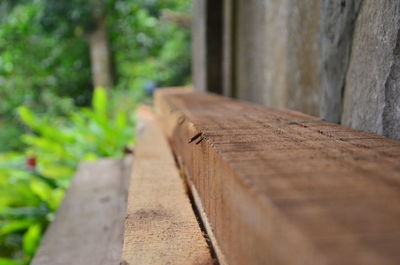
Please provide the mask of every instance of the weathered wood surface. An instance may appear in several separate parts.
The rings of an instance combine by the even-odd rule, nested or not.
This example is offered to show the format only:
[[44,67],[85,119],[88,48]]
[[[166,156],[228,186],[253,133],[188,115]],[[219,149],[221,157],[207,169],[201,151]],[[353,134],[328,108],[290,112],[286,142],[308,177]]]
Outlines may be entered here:
[[31,265],[87,265],[92,264],[100,265],[119,264],[122,252],[123,230],[127,196],[127,183],[130,175],[131,159],[127,157],[125,160],[105,159],[91,163],[82,163],[56,215],[55,221],[51,224],[46,232],[36,255]]
[[149,110],[141,109],[139,113],[139,122],[135,154],[134,169],[130,186],[124,236],[123,259],[122,264],[137,265],[149,264],[153,265],[164,264],[210,265],[214,263],[204,237],[197,221],[185,188],[183,180],[180,176],[166,139],[152,114]]
[[375,135],[324,122],[297,112],[274,110],[249,103],[241,102],[209,94],[175,90],[162,90],[156,93],[156,107],[166,133],[195,194],[199,197],[212,231],[224,257],[230,265],[261,264],[400,264],[400,142]]

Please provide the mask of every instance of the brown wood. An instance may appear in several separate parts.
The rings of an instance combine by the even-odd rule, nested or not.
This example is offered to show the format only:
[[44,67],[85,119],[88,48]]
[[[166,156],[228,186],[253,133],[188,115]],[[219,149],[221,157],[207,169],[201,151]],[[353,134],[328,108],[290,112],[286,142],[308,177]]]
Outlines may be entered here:
[[56,215],[55,221],[48,227],[39,249],[31,264],[36,265],[86,265],[93,264],[100,265],[119,264],[122,251],[123,229],[127,195],[127,185],[131,164],[131,158],[126,158],[125,160],[105,159],[90,163],[82,163]]
[[184,183],[180,176],[166,139],[150,111],[142,108],[139,112],[139,121],[135,151],[134,169],[130,186],[124,237],[123,258],[122,264],[137,265],[149,264],[154,265],[174,264],[179,265],[183,264],[192,265],[210,265],[214,263],[204,237],[198,223],[185,189]]
[[200,209],[204,210],[210,228],[208,232],[215,237],[221,252],[219,256],[231,265],[260,264],[400,264],[400,141],[393,140],[322,121],[294,111],[281,111],[210,94],[167,89],[156,92],[156,107],[165,132],[168,136],[178,160],[186,175],[193,194],[197,195]]

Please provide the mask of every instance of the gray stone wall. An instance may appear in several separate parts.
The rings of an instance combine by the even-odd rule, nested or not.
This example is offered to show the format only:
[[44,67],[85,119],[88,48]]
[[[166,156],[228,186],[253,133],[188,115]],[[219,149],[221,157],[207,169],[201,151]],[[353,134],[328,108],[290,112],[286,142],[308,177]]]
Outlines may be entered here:
[[331,0],[323,0],[321,7],[321,17],[320,21],[321,25],[321,81],[320,106],[320,116],[326,120],[332,122],[340,122],[342,110],[342,102],[346,76],[348,67],[355,21],[357,17],[362,0],[347,0],[343,1]]
[[364,0],[355,25],[349,68],[347,72],[344,96],[344,101],[342,117],[342,123],[346,126],[379,134],[394,138],[400,139],[400,63],[399,52],[400,38],[399,34],[400,26],[400,1],[392,0],[383,0],[379,1],[371,0]]

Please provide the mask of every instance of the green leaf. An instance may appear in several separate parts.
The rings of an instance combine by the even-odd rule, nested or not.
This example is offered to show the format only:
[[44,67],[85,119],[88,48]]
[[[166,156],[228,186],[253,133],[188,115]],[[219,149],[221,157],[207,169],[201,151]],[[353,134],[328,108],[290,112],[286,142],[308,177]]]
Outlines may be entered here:
[[33,179],[30,183],[30,186],[33,192],[42,200],[47,203],[50,209],[55,210],[56,210],[62,199],[64,195],[64,193],[62,189],[55,188],[51,186],[45,182],[37,179]]
[[33,221],[34,220],[15,220],[6,222],[2,225],[0,225],[0,235],[4,235],[15,232],[27,229],[28,227],[32,225]]
[[11,259],[3,258],[0,257],[0,265],[15,265],[20,264]]
[[25,106],[19,106],[17,110],[18,113],[23,122],[27,125],[32,129],[34,129],[40,126],[40,122],[37,119],[34,114],[30,109]]
[[15,208],[9,207],[3,207],[5,208],[0,208],[0,218],[3,219],[30,219],[47,214],[47,210],[45,208],[41,207],[13,207]]
[[39,180],[33,179],[32,181],[31,179],[30,186],[31,190],[41,199],[49,204],[49,203],[51,199],[51,195],[52,189],[48,184],[44,182]]
[[97,87],[94,91],[92,103],[94,110],[94,111],[96,115],[100,120],[105,121],[107,120],[107,112],[108,112],[107,108],[108,106],[107,93],[105,89],[101,87]]
[[35,252],[36,248],[37,248],[40,241],[42,227],[38,224],[34,224],[29,227],[29,228],[25,233],[23,237],[23,249],[26,254],[30,256],[32,256]]
[[126,129],[127,123],[127,117],[126,113],[122,110],[121,110],[117,112],[115,122],[115,129],[119,131]]

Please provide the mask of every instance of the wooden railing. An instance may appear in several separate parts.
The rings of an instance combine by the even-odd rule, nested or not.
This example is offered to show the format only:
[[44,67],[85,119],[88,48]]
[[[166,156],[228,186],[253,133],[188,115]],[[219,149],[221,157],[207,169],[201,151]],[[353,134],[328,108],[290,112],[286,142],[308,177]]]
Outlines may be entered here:
[[[131,265],[186,264],[190,265],[221,264],[237,265],[258,264],[400,264],[398,250],[400,243],[400,142],[326,122],[291,110],[276,110],[211,94],[179,89],[163,89],[156,93],[155,102],[156,116],[149,107],[138,111],[139,121],[133,171],[130,183],[126,215],[123,191],[128,186],[121,176],[127,173],[111,163],[107,168],[99,166],[81,168],[42,244],[33,264],[114,264]],[[122,250],[122,225],[124,216],[126,216]]]

